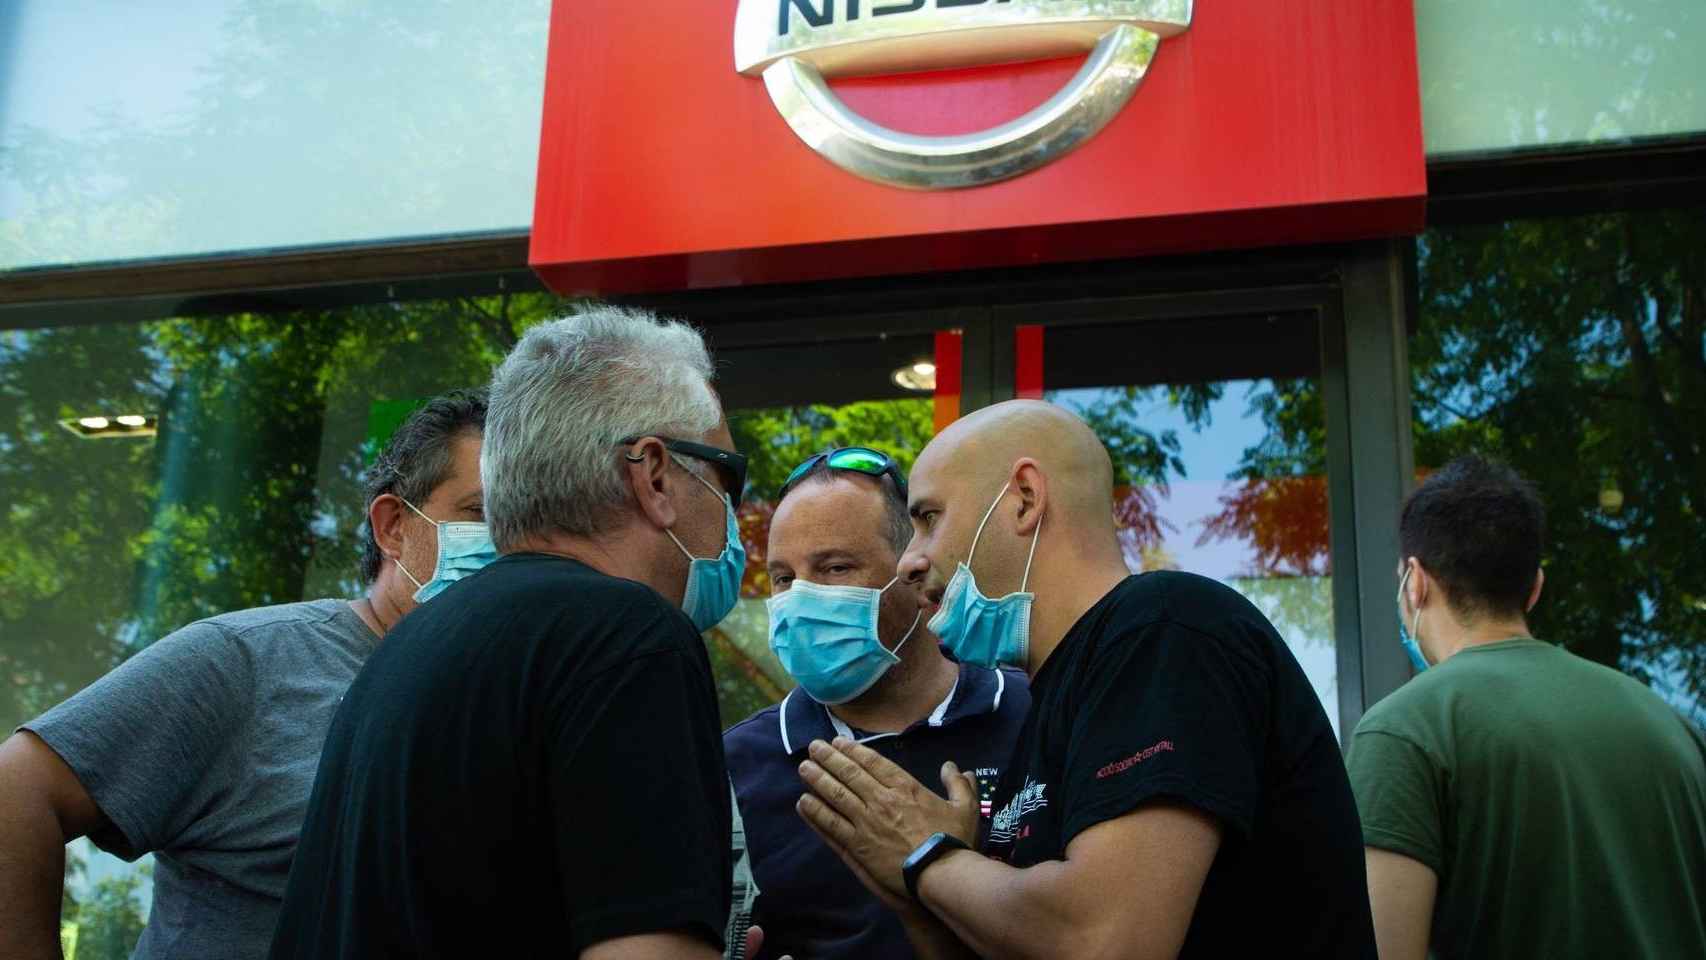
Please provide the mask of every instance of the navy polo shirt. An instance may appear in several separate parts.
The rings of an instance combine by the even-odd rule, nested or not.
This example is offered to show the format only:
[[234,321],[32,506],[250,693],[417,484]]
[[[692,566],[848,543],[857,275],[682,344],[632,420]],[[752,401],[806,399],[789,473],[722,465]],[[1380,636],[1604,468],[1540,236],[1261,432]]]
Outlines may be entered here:
[[763,957],[791,956],[819,960],[909,957],[912,953],[898,919],[877,901],[795,812],[795,803],[805,790],[797,771],[811,740],[847,736],[871,747],[940,794],[940,765],[950,760],[976,776],[983,816],[987,819],[995,785],[1010,754],[1031,703],[1026,675],[1012,669],[991,670],[962,665],[954,688],[929,716],[900,733],[868,733],[851,728],[797,687],[781,702],[736,725],[724,734],[725,756],[744,826],[753,879],[758,891],[752,920],[766,931]]

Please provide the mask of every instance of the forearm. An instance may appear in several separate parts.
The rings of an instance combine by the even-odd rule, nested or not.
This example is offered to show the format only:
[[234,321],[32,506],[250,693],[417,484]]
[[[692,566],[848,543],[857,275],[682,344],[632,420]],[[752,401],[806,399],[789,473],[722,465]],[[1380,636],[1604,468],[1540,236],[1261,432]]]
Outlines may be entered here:
[[65,855],[60,826],[50,806],[40,798],[25,796],[14,784],[0,789],[0,903],[7,919],[0,926],[0,960],[59,960],[60,956],[60,913],[64,884]]
[[913,916],[902,916],[902,925],[917,960],[978,960],[977,955],[948,928],[943,922],[927,912],[915,908]]
[[970,851],[960,851],[943,857],[923,872],[918,886],[920,899],[964,944],[981,957],[1003,960],[1090,956],[1097,932],[1092,919],[1076,915],[1076,904],[1060,896],[1063,862],[1050,862],[1019,869]]

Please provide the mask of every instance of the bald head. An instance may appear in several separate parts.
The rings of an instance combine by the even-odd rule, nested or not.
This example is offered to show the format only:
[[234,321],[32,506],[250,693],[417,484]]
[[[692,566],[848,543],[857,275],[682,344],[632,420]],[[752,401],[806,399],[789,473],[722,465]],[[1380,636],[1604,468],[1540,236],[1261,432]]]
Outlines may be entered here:
[[1050,512],[1054,522],[1076,528],[1082,524],[1111,529],[1113,513],[1113,468],[1107,451],[1095,433],[1075,413],[1054,404],[1033,400],[1012,400],[981,409],[953,423],[927,445],[916,462],[912,475],[915,489],[921,480],[952,473],[954,486],[987,490],[990,497],[1009,479],[1017,461],[1030,458],[1049,480]]
[[[1113,515],[1113,464],[1096,434],[1070,410],[1038,401],[1010,401],[975,412],[944,429],[920,454],[909,480],[909,504],[914,536],[899,564],[899,575],[922,587],[926,609],[934,613],[946,599],[947,589],[963,563],[978,595],[992,599],[1025,592],[1033,598],[1029,616],[1013,621],[1026,669],[1034,673],[1074,623],[1128,574]],[[948,645],[964,638],[947,629],[942,638]]]

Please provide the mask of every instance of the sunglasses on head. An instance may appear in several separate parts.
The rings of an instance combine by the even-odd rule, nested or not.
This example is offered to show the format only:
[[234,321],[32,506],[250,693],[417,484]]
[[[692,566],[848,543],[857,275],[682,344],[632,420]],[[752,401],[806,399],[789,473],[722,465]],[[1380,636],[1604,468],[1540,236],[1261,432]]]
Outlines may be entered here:
[[793,469],[785,480],[776,497],[776,503],[780,502],[793,487],[821,463],[826,464],[829,469],[855,472],[878,478],[888,474],[893,480],[903,502],[907,496],[907,486],[898,464],[886,454],[870,448],[856,446],[839,448],[812,456]]
[[[658,435],[650,435],[662,443],[665,449],[673,453],[708,462],[719,469],[731,499],[738,507],[743,497],[748,468],[747,458],[739,453],[704,444]],[[619,444],[630,445],[647,438],[643,436],[633,436],[619,440]]]

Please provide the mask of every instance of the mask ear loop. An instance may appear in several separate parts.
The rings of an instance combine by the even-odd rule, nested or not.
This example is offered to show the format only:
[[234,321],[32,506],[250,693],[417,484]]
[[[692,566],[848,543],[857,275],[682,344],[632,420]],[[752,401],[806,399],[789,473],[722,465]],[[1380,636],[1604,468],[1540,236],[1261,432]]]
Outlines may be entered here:
[[[919,609],[914,620],[906,633],[893,649],[886,651],[892,655],[897,656],[900,650],[915,632],[916,628],[922,617],[922,609]],[[879,597],[901,579],[898,573],[891,581],[878,591]]]
[[[1420,650],[1419,623],[1421,612],[1420,606],[1415,606],[1413,614],[1410,635],[1411,640]],[[1405,588],[1411,575],[1413,568],[1407,565],[1399,585],[1399,599],[1401,604],[1405,598]]]
[[[441,522],[432,519],[405,498],[398,496],[399,500],[405,504],[408,508],[434,527],[436,539],[440,531]],[[424,588],[424,584],[413,576],[408,570],[399,557],[393,561],[399,569],[412,583],[416,587],[417,591]]]
[[[983,530],[994,510],[1011,486],[1010,480],[991,504],[981,521],[974,535],[974,541],[965,561],[965,565],[969,570],[972,557],[975,553],[976,546]],[[1041,520],[1040,518],[1033,536],[1033,541],[1028,554],[1026,566],[1022,578],[1021,586],[1018,592],[1023,593],[1028,585],[1028,578],[1037,545],[1040,538]]]
[[1003,486],[1002,490],[992,502],[980,522],[974,534],[974,539],[965,561],[965,566],[969,569],[982,531],[1001,500],[1010,487],[1010,481]]
[[[707,481],[671,453],[670,458],[680,467],[725,503],[726,511],[732,511],[732,502],[727,494],[718,490]],[[670,529],[665,528],[665,532],[691,563],[699,560],[714,561],[729,551],[731,544],[726,531],[724,546],[717,556],[712,558],[697,558],[692,555]],[[623,455],[631,462],[640,462],[645,458],[629,455]]]
[[906,633],[893,649],[888,651],[892,655],[897,657],[901,649],[916,631],[916,628],[922,617],[922,608],[917,613],[913,622]]

